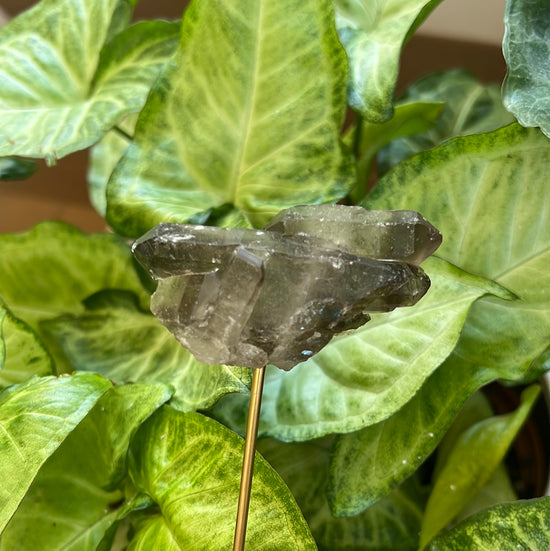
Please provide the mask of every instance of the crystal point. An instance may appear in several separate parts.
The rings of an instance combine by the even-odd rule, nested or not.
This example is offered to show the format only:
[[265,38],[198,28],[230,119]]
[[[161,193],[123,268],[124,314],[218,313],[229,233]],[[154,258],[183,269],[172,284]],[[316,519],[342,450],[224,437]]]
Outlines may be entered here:
[[281,213],[261,231],[179,224],[160,224],[137,241],[133,248],[135,256],[160,284],[151,301],[151,310],[185,347],[204,363],[259,367],[270,363],[287,370],[315,354],[337,333],[359,327],[369,320],[368,312],[382,312],[416,303],[429,288],[429,279],[417,265],[435,249],[441,240],[439,232],[419,215],[410,211],[367,211],[360,207],[320,205],[293,208]]

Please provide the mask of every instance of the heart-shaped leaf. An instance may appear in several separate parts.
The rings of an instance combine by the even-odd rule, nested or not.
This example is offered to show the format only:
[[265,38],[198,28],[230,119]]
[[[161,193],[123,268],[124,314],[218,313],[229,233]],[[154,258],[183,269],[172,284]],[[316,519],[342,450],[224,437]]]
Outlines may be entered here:
[[[483,294],[492,293],[508,296],[502,288],[486,280],[479,279],[433,257],[425,265],[433,285],[424,298],[414,307],[399,309],[387,314],[373,315],[372,321],[356,331],[337,337],[314,357],[286,372],[273,368],[267,370],[260,428],[261,433],[285,440],[305,440],[336,432],[349,432],[379,422],[396,412],[414,395],[429,376],[445,359],[455,346],[471,304]],[[244,411],[243,398],[228,395],[221,403],[216,415],[228,422],[234,414],[233,410]]]
[[[236,515],[242,459],[243,443],[239,437],[215,421],[195,413],[182,413],[165,406],[152,416],[138,432],[131,445],[130,464],[132,477],[137,488],[151,497],[160,507],[161,516],[149,521],[136,535],[129,549],[143,549],[145,544],[152,549],[180,549],[212,551],[229,548],[232,542]],[[312,550],[316,548],[308,528],[288,488],[262,457],[256,454],[246,542],[249,547],[256,550]]]
[[510,414],[494,417],[478,422],[461,434],[437,477],[424,514],[420,539],[421,550],[451,521],[485,484],[494,473],[526,419],[540,393],[540,387],[532,386],[523,392],[520,406],[516,411]]
[[140,309],[133,294],[113,291],[96,294],[86,301],[87,311],[77,315],[65,315],[44,323],[43,327],[56,338],[72,365],[79,370],[94,371],[116,382],[145,381],[158,381],[170,384],[174,390],[171,405],[186,412],[211,407],[220,397],[229,392],[247,392],[251,377],[251,369],[225,366],[213,366],[202,364],[193,357],[190,352],[181,346],[156,318]]
[[381,150],[378,155],[378,165],[381,173],[385,173],[400,161],[417,153],[434,147],[446,140],[454,137],[491,131],[516,121],[514,117],[506,110],[502,102],[500,87],[495,84],[484,85],[467,72],[459,69],[429,74],[411,85],[400,98],[398,104],[414,102],[444,102],[445,106],[435,125],[416,135],[399,137]]
[[150,22],[137,24],[111,39],[114,32],[127,24],[131,8],[126,0],[99,0],[91,3],[81,0],[46,0],[12,20],[0,32],[0,78],[3,84],[0,93],[0,116],[3,120],[0,137],[0,155],[19,155],[45,158],[51,165],[57,159],[77,150],[85,148],[97,141],[126,114],[139,111],[143,105],[150,87],[160,68],[174,49],[179,26],[164,22]]
[[16,510],[43,463],[48,459],[105,392],[111,387],[110,382],[98,375],[82,373],[73,376],[34,378],[21,385],[14,385],[0,393],[0,447],[2,454],[0,461],[0,478],[2,482],[0,489],[0,531],[2,531]]
[[164,385],[135,384],[113,388],[102,396],[92,410],[43,466],[13,518],[4,531],[0,540],[0,551],[26,551],[30,549],[40,549],[44,551],[56,551],[62,549],[95,549],[107,529],[116,519],[126,504],[123,493],[118,488],[126,473],[125,458],[131,436],[148,416],[171,396]]
[[447,533],[436,538],[428,547],[428,551],[462,551],[466,549],[498,549],[502,551],[515,551],[519,550],[544,551],[550,546],[550,496],[541,498],[499,505],[471,517]]
[[155,86],[138,121],[134,143],[129,147],[110,180],[107,191],[107,216],[111,225],[122,235],[139,236],[159,222],[182,222],[227,203],[236,206],[257,226],[262,226],[280,210],[293,205],[336,201],[344,196],[353,183],[353,165],[339,139],[339,133],[345,110],[345,54],[334,31],[332,5],[330,0],[295,0],[283,3],[263,0],[220,0],[211,2],[192,2],[183,21],[180,47]]
[[538,127],[550,138],[550,47],[548,39],[550,31],[550,20],[547,13],[547,4],[542,0],[521,1],[517,0],[508,0],[506,4],[505,21],[506,30],[503,43],[503,52],[507,65],[508,71],[503,86],[503,97],[505,105],[518,119],[523,126]]
[[400,56],[403,45],[418,21],[424,19],[442,0],[336,0],[336,22],[340,38],[348,54],[350,69],[348,92],[348,103],[369,120],[375,122],[383,122],[391,117],[393,96],[398,74]]

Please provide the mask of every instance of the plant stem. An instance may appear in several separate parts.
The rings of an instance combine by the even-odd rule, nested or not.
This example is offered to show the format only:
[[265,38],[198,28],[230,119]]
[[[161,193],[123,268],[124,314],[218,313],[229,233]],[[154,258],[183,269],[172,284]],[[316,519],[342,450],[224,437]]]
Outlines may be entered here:
[[265,372],[265,366],[254,370],[251,391],[247,424],[245,441],[239,498],[233,548],[233,551],[243,551],[245,542],[249,506],[253,473],[255,452],[263,388]]

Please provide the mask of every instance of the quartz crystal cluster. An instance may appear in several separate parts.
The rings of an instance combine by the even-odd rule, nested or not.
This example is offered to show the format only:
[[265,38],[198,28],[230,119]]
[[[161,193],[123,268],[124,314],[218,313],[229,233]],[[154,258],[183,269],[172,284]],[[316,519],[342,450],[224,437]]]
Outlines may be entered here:
[[160,320],[197,359],[208,364],[223,364],[259,368],[269,363],[286,370],[306,360],[326,345],[335,334],[361,326],[369,320],[368,312],[387,312],[397,307],[413,305],[426,293],[430,283],[427,275],[417,266],[438,247],[441,241],[440,233],[415,211],[367,211],[361,207],[318,205],[291,208],[280,213],[261,231],[178,224],[160,224],[135,242],[133,252],[139,261],[160,284],[151,301],[151,310]]

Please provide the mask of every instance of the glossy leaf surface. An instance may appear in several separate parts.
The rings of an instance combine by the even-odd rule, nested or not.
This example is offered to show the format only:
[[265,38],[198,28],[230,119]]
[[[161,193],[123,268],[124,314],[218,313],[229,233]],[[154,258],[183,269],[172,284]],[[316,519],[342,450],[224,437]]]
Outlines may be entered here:
[[505,23],[506,29],[503,45],[503,53],[507,64],[508,70],[503,87],[503,97],[505,105],[517,118],[522,125],[530,127],[539,127],[546,135],[550,137],[550,18],[548,14],[548,7],[544,0],[508,0],[506,4]]
[[29,549],[39,549],[46,551],[95,549],[107,529],[113,524],[121,510],[128,504],[120,487],[126,471],[125,458],[131,436],[149,415],[171,396],[164,385],[137,384],[116,387],[104,394],[86,417],[43,466],[26,496],[0,539],[0,551],[25,551]]
[[160,68],[174,48],[179,26],[164,22],[150,22],[137,24],[112,38],[113,32],[129,22],[130,6],[125,0],[102,0],[90,3],[83,0],[45,0],[16,18],[0,30],[0,78],[3,84],[0,94],[0,113],[3,123],[0,136],[0,155],[20,155],[45,158],[50,164],[69,153],[89,146],[98,140],[126,114],[139,111],[143,105],[150,87]]
[[[162,518],[147,523],[147,528],[137,534],[129,549],[144,549],[143,537],[151,548],[160,548],[172,540],[181,548],[190,550],[216,551],[230,547],[233,540],[243,449],[243,442],[238,436],[216,422],[197,413],[180,413],[166,406],[149,419],[138,432],[131,446],[130,465],[132,478],[137,488],[146,493],[159,505]],[[247,545],[254,550],[312,550],[316,548],[306,523],[292,496],[275,471],[257,453],[247,532]]]
[[494,417],[478,422],[462,433],[453,447],[446,461],[437,477],[423,517],[420,544],[422,549],[448,524],[491,478],[526,419],[540,393],[540,388],[533,386],[524,391],[521,403],[517,410],[510,414]]
[[47,322],[44,328],[57,339],[73,366],[80,370],[95,371],[116,382],[145,381],[165,382],[173,387],[174,393],[171,404],[178,409],[189,411],[210,407],[222,396],[229,392],[247,392],[251,377],[251,370],[244,368],[205,365],[195,359],[190,352],[183,348],[155,317],[139,308],[133,294],[120,292],[104,292],[93,296],[86,301],[87,311],[77,315],[65,315]]
[[120,234],[136,237],[160,222],[183,222],[207,215],[210,210],[225,204],[236,206],[257,226],[262,226],[280,210],[292,205],[335,201],[343,197],[353,182],[353,165],[338,137],[345,109],[345,54],[334,31],[332,5],[329,0],[295,0],[283,3],[264,0],[221,0],[210,2],[194,2],[189,7],[183,22],[180,47],[155,86],[138,121],[134,142],[126,152],[109,183],[107,191],[107,218]]
[[[424,264],[432,282],[432,287],[424,298],[414,307],[398,309],[388,314],[372,315],[373,319],[360,329],[337,337],[314,357],[285,373],[275,368],[267,370],[260,428],[261,433],[285,440],[304,440],[318,437],[334,432],[350,432],[381,421],[399,410],[418,390],[431,373],[441,364],[454,348],[472,302],[486,293],[506,294],[500,286],[467,274],[444,262],[432,258]],[[243,398],[230,396],[223,400],[219,414],[226,419],[238,411],[244,411]]]
[[0,532],[5,527],[17,508],[43,463],[48,459],[99,399],[112,386],[107,380],[97,375],[89,374],[77,374],[72,376],[57,378],[49,377],[32,379],[21,385],[14,385],[0,393],[0,447],[2,454],[0,461],[0,478],[3,482],[0,488]]
[[538,499],[503,504],[475,515],[449,532],[435,539],[428,548],[429,551],[462,551],[466,549],[498,549],[502,551],[516,551],[520,550],[543,551],[547,549],[550,544],[550,497],[543,497]]
[[424,18],[442,0],[336,0],[336,22],[340,38],[346,49],[349,60],[350,72],[348,90],[348,103],[369,120],[375,122],[383,122],[391,117],[393,106],[393,96],[398,74],[400,54],[403,46],[418,18]]

